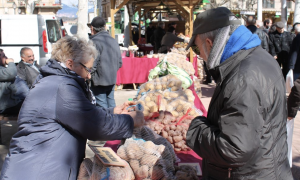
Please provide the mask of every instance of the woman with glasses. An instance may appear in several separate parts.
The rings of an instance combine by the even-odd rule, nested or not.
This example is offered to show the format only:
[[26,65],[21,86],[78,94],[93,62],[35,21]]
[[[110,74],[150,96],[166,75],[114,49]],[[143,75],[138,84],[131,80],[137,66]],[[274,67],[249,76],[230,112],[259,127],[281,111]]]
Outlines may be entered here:
[[121,114],[124,108],[120,107],[106,109],[95,106],[95,100],[86,82],[91,77],[90,70],[97,55],[97,51],[90,40],[89,42],[76,37],[64,37],[58,41],[53,47],[52,56],[45,66],[41,67],[41,74],[38,78],[37,82],[30,91],[24,102],[19,114],[18,120],[19,128],[18,132],[14,135],[10,144],[10,150],[5,160],[2,170],[0,179],[25,179],[62,180],[69,179],[73,180],[77,179],[78,170],[81,163],[85,156],[86,139],[93,140],[114,140],[132,137],[133,128],[143,125],[144,118],[142,113],[131,112],[126,114]]

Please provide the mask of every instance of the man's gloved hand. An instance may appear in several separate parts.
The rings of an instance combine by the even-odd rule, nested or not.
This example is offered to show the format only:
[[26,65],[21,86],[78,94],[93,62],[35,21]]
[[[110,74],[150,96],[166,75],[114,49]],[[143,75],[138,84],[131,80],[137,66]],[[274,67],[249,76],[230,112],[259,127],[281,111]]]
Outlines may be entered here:
[[130,112],[125,112],[121,114],[126,114],[130,115],[133,119],[134,123],[134,127],[138,127],[143,126],[145,122],[144,117],[144,116],[143,112],[139,111],[134,111]]

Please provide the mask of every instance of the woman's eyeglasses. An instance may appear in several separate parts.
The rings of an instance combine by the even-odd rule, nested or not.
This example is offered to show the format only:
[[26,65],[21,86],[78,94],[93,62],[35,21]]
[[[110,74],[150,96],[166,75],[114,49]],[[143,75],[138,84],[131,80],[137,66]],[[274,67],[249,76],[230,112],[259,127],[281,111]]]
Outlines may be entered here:
[[92,70],[86,67],[84,64],[80,63],[79,64],[83,66],[88,73],[91,74]]

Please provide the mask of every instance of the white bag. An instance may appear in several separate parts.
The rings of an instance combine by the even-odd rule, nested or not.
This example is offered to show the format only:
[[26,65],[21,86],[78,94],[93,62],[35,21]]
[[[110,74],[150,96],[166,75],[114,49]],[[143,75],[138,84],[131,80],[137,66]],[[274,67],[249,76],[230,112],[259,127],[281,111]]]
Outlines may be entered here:
[[290,93],[291,91],[291,89],[294,85],[293,71],[294,70],[290,69],[286,77],[286,89],[287,93]]
[[287,131],[287,136],[288,152],[288,158],[290,166],[291,168],[292,166],[292,139],[293,135],[294,123],[294,119],[290,120],[288,120],[286,125]]

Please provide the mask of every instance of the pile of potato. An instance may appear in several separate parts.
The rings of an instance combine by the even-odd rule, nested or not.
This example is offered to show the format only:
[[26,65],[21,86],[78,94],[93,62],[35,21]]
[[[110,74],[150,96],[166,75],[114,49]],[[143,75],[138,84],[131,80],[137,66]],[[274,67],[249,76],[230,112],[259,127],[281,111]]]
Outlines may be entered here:
[[[139,99],[138,103],[142,104],[144,108],[143,112],[145,117],[152,117],[153,113],[161,111],[168,111],[172,113],[175,118],[180,117],[181,117],[185,114],[186,114],[188,109],[193,107],[194,102],[195,98],[191,90],[187,89],[184,90],[174,91],[165,90],[164,92],[152,92],[148,93],[141,98]],[[193,109],[189,114],[190,115],[196,115],[196,113]]]
[[146,93],[150,91],[165,91],[163,90],[169,89],[172,91],[177,91],[182,89],[182,82],[176,76],[172,75],[167,75],[160,78],[153,79],[153,80],[143,84],[143,86],[142,84],[138,93],[137,99],[139,99],[141,98],[142,94]]
[[167,56],[167,61],[172,64],[186,71],[189,75],[193,75],[195,74],[195,70],[191,62],[187,61],[186,58],[187,58],[185,54],[183,53],[184,54],[174,51],[176,50],[172,50],[175,52],[168,53]]
[[[141,139],[135,140],[130,138],[126,140],[124,145],[120,146],[117,152],[118,156],[123,159],[127,161],[130,165],[134,173],[136,180],[159,180],[165,177],[168,177],[175,172],[175,169],[172,161],[169,160],[171,159],[170,155],[166,154],[163,157],[162,155],[166,148],[164,145],[156,145],[151,141],[145,141]],[[173,173],[167,173],[171,171]]]
[[158,119],[152,120],[148,120],[146,121],[146,125],[156,133],[165,138],[169,141],[176,152],[183,151],[189,151],[190,149],[186,144],[186,134],[192,120],[195,116],[189,115],[182,117],[177,118],[175,117],[170,113],[166,111],[164,112],[160,111]]

